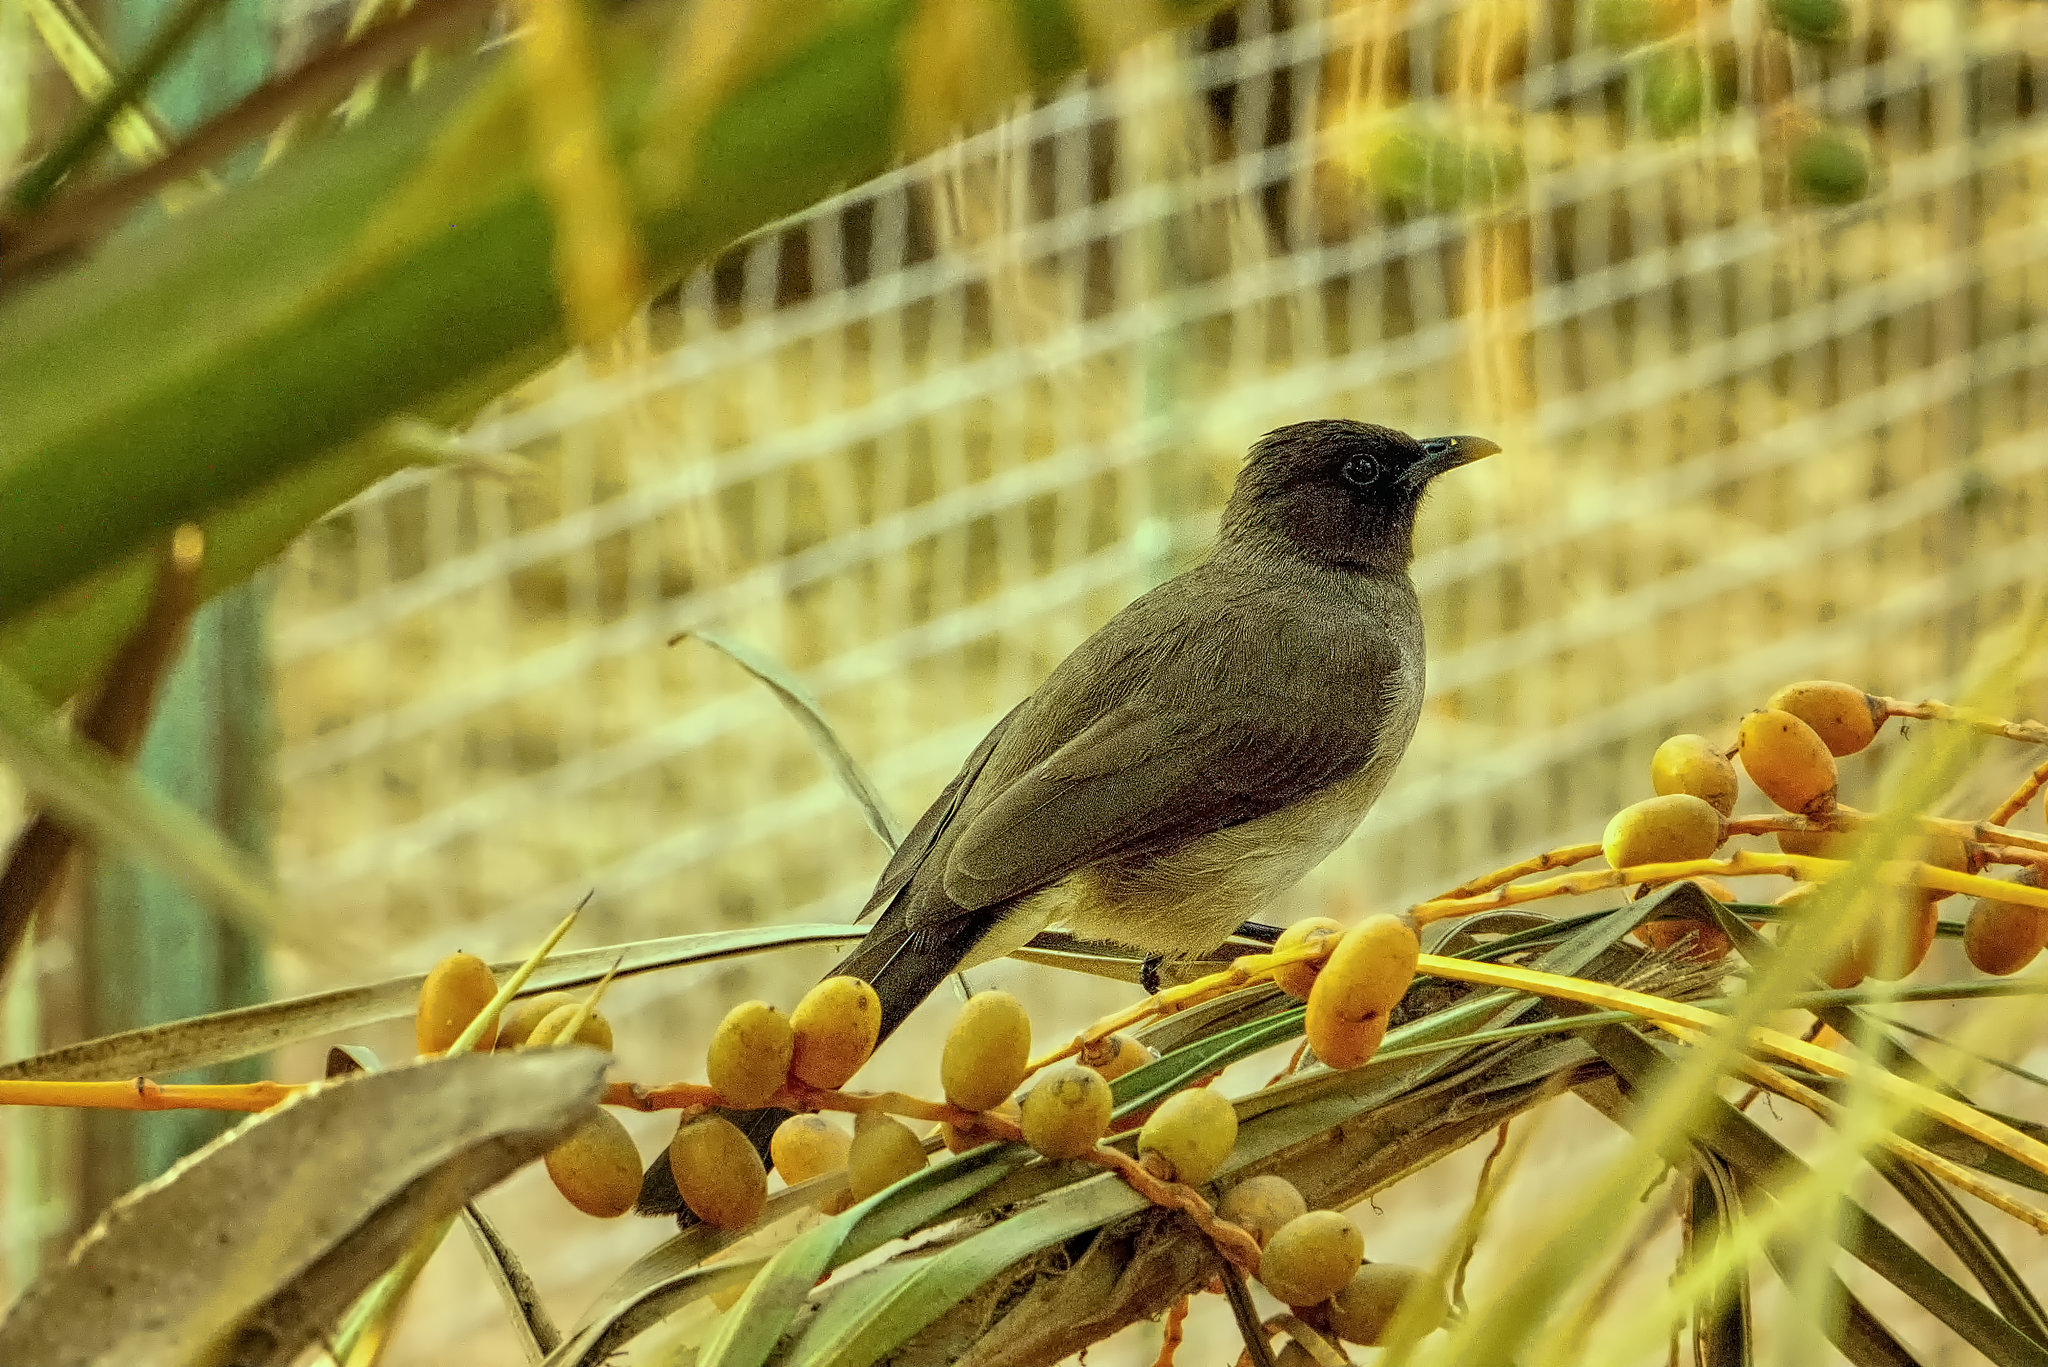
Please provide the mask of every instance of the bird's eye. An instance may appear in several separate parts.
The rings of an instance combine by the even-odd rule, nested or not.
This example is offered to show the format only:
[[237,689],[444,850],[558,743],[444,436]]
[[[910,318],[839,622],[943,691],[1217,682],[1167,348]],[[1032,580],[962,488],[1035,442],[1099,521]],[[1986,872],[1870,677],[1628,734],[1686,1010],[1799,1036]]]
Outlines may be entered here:
[[1340,478],[1349,486],[1360,489],[1370,486],[1378,479],[1380,471],[1377,461],[1370,455],[1356,454],[1347,458],[1340,470]]

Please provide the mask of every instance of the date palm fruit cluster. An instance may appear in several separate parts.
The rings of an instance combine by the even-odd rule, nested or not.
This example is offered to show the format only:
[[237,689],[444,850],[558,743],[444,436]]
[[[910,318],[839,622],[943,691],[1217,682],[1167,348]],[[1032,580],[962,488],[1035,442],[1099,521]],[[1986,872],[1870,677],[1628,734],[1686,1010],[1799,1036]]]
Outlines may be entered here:
[[[1696,131],[1709,108],[1729,108],[1738,96],[1737,55],[1724,44],[1718,49],[1694,30],[1700,7],[1675,0],[1589,0],[1588,17],[1593,35],[1607,47],[1636,55],[1636,83],[1645,123],[1654,137],[1666,140]],[[1872,157],[1863,141],[1846,126],[1788,106],[1777,110],[1773,121],[1784,131],[1779,153],[1792,197],[1802,203],[1838,208],[1862,200],[1869,192],[1873,175]],[[1766,7],[1771,25],[1796,44],[1810,48],[1830,48],[1848,37],[1852,21],[1846,0],[1769,0]]]
[[[595,1109],[571,1136],[546,1155],[545,1167],[560,1193],[581,1212],[602,1218],[621,1216],[633,1206],[640,1185],[640,1156],[625,1126],[609,1110]],[[498,987],[489,966],[475,956],[457,951],[438,963],[422,985],[415,1021],[416,1045],[422,1056],[445,1053],[492,1000]],[[610,1051],[614,1039],[606,1018],[565,992],[539,994],[516,1003],[497,1021],[488,1023],[476,1041],[476,1048],[507,1050],[573,1043]]]
[[[1216,1204],[1216,1216],[1245,1230],[1260,1249],[1259,1280],[1278,1300],[1311,1312],[1332,1332],[1359,1344],[1378,1344],[1410,1289],[1435,1303],[1419,1317],[1424,1333],[1442,1323],[1448,1309],[1421,1269],[1363,1263],[1363,1240],[1355,1224],[1339,1211],[1309,1210],[1298,1189],[1278,1175],[1264,1174],[1236,1183]],[[1288,927],[1275,950],[1313,944],[1329,949],[1324,959],[1281,966],[1275,983],[1309,1003],[1308,1020],[1323,1061],[1364,1062],[1385,1032],[1385,1018],[1413,977],[1417,951],[1413,928],[1398,917],[1371,917],[1349,932],[1329,918],[1311,918]],[[1025,1141],[1049,1160],[1076,1160],[1092,1151],[1112,1127],[1114,1078],[1152,1061],[1152,1051],[1128,1036],[1113,1035],[1083,1050],[1078,1058],[1042,1069],[1017,1107],[1016,1120]],[[947,1102],[964,1110],[1000,1114],[1029,1072],[1030,1023],[1020,1001],[1005,992],[983,992],[968,1001],[949,1032],[939,1065]],[[1216,1177],[1236,1145],[1238,1122],[1234,1105],[1219,1092],[1197,1085],[1171,1095],[1146,1118],[1136,1140],[1140,1166],[1158,1180],[1200,1187]],[[908,1130],[892,1118],[873,1117],[877,1134],[885,1124],[901,1132],[894,1161],[865,1182],[859,1174],[861,1135],[854,1140],[852,1187],[858,1195],[924,1168],[925,1156]],[[816,1116],[787,1120],[777,1136],[818,1126]]]
[[1424,1269],[1395,1264],[1364,1262],[1362,1233],[1341,1211],[1309,1210],[1300,1192],[1282,1176],[1262,1173],[1235,1183],[1215,1205],[1218,1217],[1246,1231],[1260,1248],[1259,1282],[1274,1296],[1320,1328],[1350,1342],[1366,1346],[1380,1345],[1402,1304],[1411,1294],[1418,1299],[1417,1330],[1427,1334],[1446,1320],[1449,1306]]
[[[1672,735],[1652,755],[1650,779],[1658,796],[1626,807],[1610,820],[1601,847],[1613,868],[1711,858],[1725,841],[1739,788],[1735,758],[1753,785],[1778,807],[1818,825],[1820,829],[1780,831],[1777,842],[1787,854],[1840,858],[1852,856],[1856,829],[1865,819],[1838,807],[1837,759],[1858,753],[1870,744],[1887,718],[1886,703],[1849,684],[1809,680],[1784,687],[1741,721],[1732,750],[1697,734]],[[1852,988],[1869,976],[1896,981],[1920,966],[1937,935],[1939,902],[1946,894],[1934,889],[1903,887],[1890,889],[1855,938],[1819,975],[1833,988]],[[2048,942],[2048,914],[2036,908],[1986,899],[1973,906],[1964,937],[1966,954],[1981,971],[2002,975],[2023,968]],[[1728,952],[1728,939],[1718,926],[1688,921],[1655,921],[1639,929],[1638,938],[1654,947],[1712,960]],[[1900,852],[1921,862],[1961,872],[1975,872],[1969,843],[1946,828],[1925,829],[1916,849]],[[1779,899],[1782,906],[1795,906],[1818,893],[1815,885],[1801,884]],[[1723,903],[1736,900],[1717,880],[1699,879],[1706,891]],[[2021,881],[2041,887],[2039,867],[2023,872]]]
[[[826,1096],[849,1082],[875,1048],[881,1007],[872,987],[859,979],[838,976],[815,986],[787,1017],[766,1001],[743,1002],[726,1013],[706,1049],[708,1087],[722,1108],[803,1107],[772,1135],[768,1158],[789,1185],[837,1175],[818,1204],[830,1214],[927,1168],[926,1144],[902,1120],[879,1109],[886,1097]],[[1113,1125],[1112,1082],[1156,1057],[1144,1043],[1120,1033],[1089,1040],[1074,1058],[1032,1072],[1030,1020],[1021,1002],[1008,993],[989,990],[967,1001],[945,1040],[939,1063],[940,1084],[951,1115],[941,1134],[955,1153],[992,1139],[1019,1136],[1046,1159],[1088,1158]],[[1278,949],[1315,948],[1322,957],[1277,966],[1276,982],[1306,1003],[1305,1031],[1319,1058],[1332,1067],[1356,1067],[1371,1057],[1416,969],[1419,947],[1412,920],[1382,914],[1349,929],[1323,917],[1289,926]],[[768,1172],[747,1135],[720,1114],[705,1113],[680,1125],[667,1154],[682,1202],[703,1222],[723,1229],[745,1229],[762,1215]],[[1199,1085],[1174,1094],[1152,1111],[1136,1136],[1139,1166],[1156,1181],[1201,1187],[1218,1174],[1237,1143],[1237,1112],[1224,1095]],[[1240,1212],[1258,1228],[1261,1246],[1280,1238],[1272,1273],[1277,1293],[1303,1304],[1327,1301],[1358,1270],[1358,1252],[1342,1236],[1349,1223],[1329,1212],[1305,1212],[1297,1194]],[[609,1218],[630,1210],[638,1193],[641,1163],[630,1134],[611,1112],[600,1109],[546,1158],[545,1168],[563,1196],[584,1213]],[[416,1032],[423,1055],[448,1050],[492,1000],[498,987],[487,964],[461,953],[439,963],[422,986]],[[573,1043],[609,1050],[612,1030],[602,1016],[564,992],[519,1001],[476,1041],[480,1047],[539,1048]],[[856,1110],[852,1132],[809,1107]],[[1313,1268],[1333,1250],[1342,1275],[1318,1281]],[[1279,1180],[1242,1186],[1240,1205]]]
[[1333,1069],[1360,1067],[1375,1054],[1388,1028],[1392,1012],[1413,980],[1421,949],[1413,920],[1404,915],[1376,914],[1348,930],[1330,918],[1314,917],[1292,923],[1275,942],[1275,953],[1311,946],[1328,947],[1324,958],[1284,965],[1275,972],[1274,982],[1291,995],[1306,1002],[1305,1034],[1318,1059]]
[[[848,1082],[874,1051],[881,1019],[880,1001],[866,981],[844,976],[825,979],[809,991],[788,1018],[766,1002],[750,1001],[731,1008],[714,1033],[705,1058],[708,1082],[728,1108],[749,1109],[765,1106],[791,1083],[832,1091]],[[734,1231],[758,1220],[767,1199],[767,1171],[748,1136],[724,1116],[707,1114],[682,1124],[668,1149],[669,1163],[683,1204],[705,1224]],[[925,1164],[921,1145],[902,1123],[878,1113],[862,1113],[853,1135],[809,1115],[793,1130],[787,1122],[771,1140],[771,1154],[791,1183],[846,1167],[855,1200],[864,1195],[863,1178],[877,1177],[876,1191],[902,1175],[906,1154],[914,1154],[916,1168]]]
[[1373,122],[1361,136],[1346,141],[1338,152],[1386,202],[1430,214],[1489,208],[1519,190],[1527,174],[1521,146],[1500,130],[1460,125],[1407,109]]
[[[738,1230],[757,1222],[767,1202],[767,1168],[745,1133],[714,1110],[795,1109],[773,1134],[767,1157],[788,1185],[821,1180],[818,1207],[832,1214],[928,1168],[926,1142],[889,1109],[944,1120],[939,1135],[951,1152],[1018,1136],[1047,1160],[1124,1163],[1098,1147],[1115,1122],[1113,1081],[1154,1061],[1153,1051],[1131,1035],[1092,1033],[1070,1058],[1033,1068],[1031,1020],[1015,996],[994,990],[970,998],[947,1033],[938,1066],[945,1107],[898,1097],[840,1093],[875,1049],[881,1013],[875,991],[859,978],[835,977],[816,985],[787,1017],[766,1001],[745,1001],[728,1012],[709,1041],[700,1112],[679,1127],[667,1155],[683,1204],[707,1225]],[[1618,870],[1711,859],[1730,836],[1742,776],[1801,824],[1776,834],[1787,854],[1844,858],[1864,817],[1838,804],[1837,759],[1865,749],[1888,718],[1891,705],[1847,684],[1808,681],[1783,688],[1742,720],[1732,747],[1692,734],[1669,737],[1650,763],[1653,796],[1623,809],[1608,823],[1600,850]],[[1217,1215],[1243,1228],[1261,1248],[1260,1279],[1274,1295],[1351,1342],[1375,1344],[1403,1296],[1442,1296],[1420,1271],[1364,1262],[1358,1231],[1341,1213],[1306,1209],[1299,1193],[1275,1175],[1244,1180],[1223,1196]],[[1357,1068],[1374,1057],[1417,970],[1420,948],[1414,916],[1374,914],[1349,927],[1324,916],[1300,920],[1283,930],[1265,964],[1278,987],[1302,1002],[1305,1042],[1328,1068]],[[1223,1094],[1198,1085],[1171,1095],[1144,1119],[1136,1141],[1139,1167],[1150,1180],[1200,1188],[1221,1173],[1237,1143],[1237,1111]],[[624,1214],[638,1197],[642,1163],[629,1133],[611,1112],[600,1109],[545,1159],[553,1183],[577,1209],[601,1218]],[[1834,987],[1912,972],[1935,936],[1937,891],[1890,885],[1871,923],[1821,975]],[[612,1028],[588,1003],[558,991],[518,1001],[471,1043],[480,1048],[514,1049],[576,1044],[610,1050]],[[493,999],[498,985],[482,960],[456,953],[435,967],[423,984],[415,1029],[421,1054],[445,1053]],[[1988,899],[1972,910],[1963,945],[1984,972],[2017,972],[2048,944],[2048,912]],[[1702,958],[1719,958],[1730,946],[1719,925],[1661,919],[1637,931],[1648,945]],[[1913,859],[1970,872],[1976,848],[1937,824],[1926,826]],[[1722,903],[1737,900],[1718,880],[1695,880]],[[1820,895],[1818,884],[1799,884],[1781,903]],[[854,1111],[850,1129],[817,1110]],[[1421,1320],[1440,1323],[1444,1310],[1435,1304]],[[2038,888],[2042,868],[2022,874]]]

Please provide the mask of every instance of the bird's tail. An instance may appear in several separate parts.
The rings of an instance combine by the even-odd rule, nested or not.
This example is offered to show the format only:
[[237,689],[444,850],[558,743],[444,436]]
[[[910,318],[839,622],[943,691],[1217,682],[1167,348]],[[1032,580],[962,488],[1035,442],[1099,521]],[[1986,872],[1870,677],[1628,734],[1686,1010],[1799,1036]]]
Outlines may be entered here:
[[[929,995],[957,970],[988,928],[986,919],[962,915],[932,930],[912,931],[886,918],[864,937],[828,976],[854,976],[871,983],[881,1001],[878,1048]],[[666,1152],[648,1164],[635,1210],[642,1215],[675,1214],[684,1225],[695,1222],[682,1203]],[[772,1108],[741,1112],[716,1111],[738,1126],[767,1163],[770,1138],[790,1112]]]
[[881,1003],[878,1048],[927,997],[955,973],[987,931],[987,920],[964,914],[933,929],[912,931],[882,923],[864,937],[833,971],[833,976],[854,976],[871,983]]

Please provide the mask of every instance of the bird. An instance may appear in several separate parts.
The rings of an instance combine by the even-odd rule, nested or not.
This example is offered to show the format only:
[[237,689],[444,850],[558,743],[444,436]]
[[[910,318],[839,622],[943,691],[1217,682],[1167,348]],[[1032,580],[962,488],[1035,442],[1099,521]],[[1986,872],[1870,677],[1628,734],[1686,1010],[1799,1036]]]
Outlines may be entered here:
[[[1222,513],[1214,549],[1205,560],[1138,597],[1066,657],[988,733],[890,857],[862,914],[876,923],[832,972],[866,979],[879,996],[883,1040],[947,977],[1012,953],[1049,928],[1170,958],[1209,952],[1324,859],[1361,824],[1407,748],[1421,714],[1425,676],[1423,618],[1409,571],[1417,511],[1436,477],[1501,450],[1473,435],[1419,439],[1388,427],[1347,419],[1316,419],[1277,428],[1253,444]],[[638,1209],[688,1220],[664,1154],[648,1166]],[[762,1150],[786,1113],[768,1108],[731,1116]]]

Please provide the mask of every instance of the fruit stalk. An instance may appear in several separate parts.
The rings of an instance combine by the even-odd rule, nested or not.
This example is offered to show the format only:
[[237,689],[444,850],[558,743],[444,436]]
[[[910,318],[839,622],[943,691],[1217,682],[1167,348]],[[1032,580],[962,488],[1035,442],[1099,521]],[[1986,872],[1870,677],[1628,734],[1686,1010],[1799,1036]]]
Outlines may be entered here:
[[[1001,1134],[1004,1139],[1018,1138],[1013,1124],[992,1113],[970,1112],[943,1102],[929,1101],[897,1091],[867,1093],[818,1088],[791,1079],[760,1105],[797,1112],[831,1111],[855,1114],[871,1110],[922,1121],[975,1126]],[[675,1082],[651,1086],[615,1081],[608,1084],[601,1098],[602,1104],[641,1112],[673,1110],[748,1109],[729,1105],[717,1090],[703,1083]]]
[[1084,1156],[1084,1160],[1116,1173],[1140,1195],[1153,1204],[1184,1212],[1211,1241],[1222,1255],[1247,1275],[1256,1275],[1261,1255],[1257,1242],[1243,1229],[1220,1219],[1198,1191],[1184,1184],[1163,1181],[1149,1173],[1135,1160],[1116,1149],[1099,1146]]
[[2048,745],[2048,725],[2035,721],[2010,721],[1976,709],[1958,706],[1937,700],[1924,700],[1916,703],[1880,696],[1876,699],[1883,707],[1888,717],[1944,721],[1964,725],[1984,733],[2029,744]]
[[2023,810],[2048,781],[2048,760],[2044,760],[2041,764],[2034,768],[2027,777],[1986,819],[1990,825],[2002,825]]
[[0,1082],[0,1105],[25,1105],[138,1111],[203,1110],[252,1113],[265,1111],[285,1102],[313,1084],[291,1084],[265,1080],[236,1084],[160,1084],[143,1076],[128,1080],[104,1081],[60,1081],[26,1080]]
[[[1825,882],[1851,867],[1847,861],[1805,856],[1740,851],[1726,858],[1690,860],[1568,875],[1534,883],[1503,886],[1481,897],[1424,902],[1409,909],[1419,924],[1556,897],[1608,890],[1648,882],[1667,882],[1703,876],[1778,875],[1808,882]],[[1944,892],[1996,897],[2048,908],[2048,891],[2018,887],[1983,877],[1910,861],[1888,861],[1882,868],[1886,879]]]

